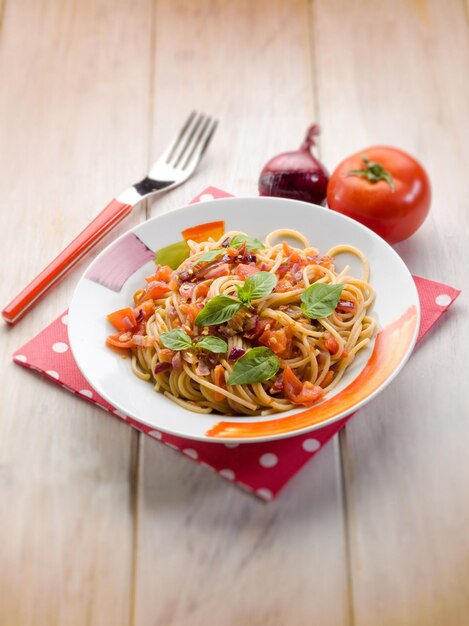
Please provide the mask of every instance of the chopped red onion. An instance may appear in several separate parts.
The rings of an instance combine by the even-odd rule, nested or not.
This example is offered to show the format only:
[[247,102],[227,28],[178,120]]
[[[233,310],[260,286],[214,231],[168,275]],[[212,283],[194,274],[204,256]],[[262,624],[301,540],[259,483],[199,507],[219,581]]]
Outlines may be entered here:
[[171,364],[172,368],[177,372],[181,370],[182,368],[182,360],[181,353],[177,351],[173,358]]
[[179,288],[179,292],[183,297],[188,298],[192,295],[193,290],[195,286],[193,283],[187,282],[185,282],[181,284]]
[[136,316],[136,323],[138,324],[143,321],[144,317],[145,314],[143,309],[142,308],[138,308],[137,310],[138,312]]
[[230,352],[228,358],[229,361],[236,361],[246,353],[246,350],[237,347],[233,347]]
[[169,363],[157,363],[154,369],[154,374],[157,375],[165,372],[171,369],[171,364]]
[[355,310],[355,304],[353,301],[340,299],[338,302],[337,307],[336,307],[338,311],[347,313],[351,312]]
[[205,362],[201,360],[200,359],[196,367],[196,374],[200,376],[207,376],[210,374],[210,370],[208,364]]

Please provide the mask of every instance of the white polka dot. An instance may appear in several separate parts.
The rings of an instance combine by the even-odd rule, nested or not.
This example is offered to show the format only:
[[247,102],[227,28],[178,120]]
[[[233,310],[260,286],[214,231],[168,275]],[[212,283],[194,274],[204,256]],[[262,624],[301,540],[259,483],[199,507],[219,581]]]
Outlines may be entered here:
[[269,468],[274,467],[278,462],[278,456],[272,453],[265,453],[260,456],[259,461],[259,462],[262,467]]
[[185,454],[194,460],[198,458],[198,453],[196,450],[189,448],[187,448],[183,450],[184,455]]
[[69,347],[66,343],[62,342],[58,342],[54,344],[53,343],[52,349],[57,353],[63,353],[67,351]]
[[234,480],[235,478],[235,474],[233,470],[226,468],[219,470],[219,474],[225,478],[229,480]]
[[68,314],[65,314],[61,319],[61,320],[64,325],[68,325]]
[[303,441],[302,445],[303,449],[307,452],[313,452],[317,451],[320,447],[321,446],[320,442],[316,439],[312,438],[308,438]]
[[214,194],[202,194],[199,199],[200,202],[209,201],[214,200],[215,199],[213,195]]
[[27,357],[25,355],[19,354],[20,355],[15,355],[15,360],[22,362],[27,362]]
[[266,500],[272,500],[273,496],[273,494],[269,489],[265,488],[260,488],[256,490],[256,494],[262,498]]
[[451,302],[451,297],[447,294],[439,294],[435,299],[436,304],[443,307],[448,306]]
[[46,374],[55,379],[59,379],[59,374],[55,371],[51,370],[47,370],[46,373]]
[[93,397],[93,393],[91,390],[85,389],[83,389],[79,391],[80,395],[84,396],[88,398],[92,398]]
[[158,431],[154,430],[152,430],[147,433],[147,434],[153,438],[160,440],[162,439],[162,433]]
[[121,410],[115,409],[113,412],[114,414],[123,419],[127,419],[127,415],[120,411]]
[[235,448],[239,446],[241,444],[234,442],[230,442],[223,444],[228,448]]

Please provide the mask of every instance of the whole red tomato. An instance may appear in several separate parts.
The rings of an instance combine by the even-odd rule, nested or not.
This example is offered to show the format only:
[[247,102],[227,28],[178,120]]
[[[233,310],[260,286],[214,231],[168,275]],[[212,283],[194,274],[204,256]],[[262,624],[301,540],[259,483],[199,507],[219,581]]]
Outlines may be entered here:
[[327,190],[327,200],[330,208],[355,219],[371,229],[390,243],[395,243],[408,238],[418,229],[425,219],[429,211],[431,199],[431,189],[428,177],[422,166],[410,155],[399,149],[383,146],[375,146],[360,151],[342,161],[331,175]]

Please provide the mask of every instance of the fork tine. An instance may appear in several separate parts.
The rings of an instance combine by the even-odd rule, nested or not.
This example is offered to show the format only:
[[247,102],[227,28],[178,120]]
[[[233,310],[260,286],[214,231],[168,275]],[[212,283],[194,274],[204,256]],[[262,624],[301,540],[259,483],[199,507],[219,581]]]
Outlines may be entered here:
[[192,144],[194,136],[198,133],[200,126],[204,124],[205,116],[199,113],[194,119],[192,123],[173,152],[170,159],[167,160],[168,165],[172,167],[177,167],[190,145]]
[[193,110],[188,117],[183,125],[179,131],[161,155],[160,160],[165,162],[169,162],[172,157],[174,152],[198,114],[197,111]]
[[207,128],[211,121],[211,117],[207,116],[202,123],[199,128],[197,132],[194,136],[192,142],[188,145],[186,150],[179,160],[178,164],[182,170],[185,168],[185,164],[189,161],[194,151],[199,144],[206,131]]
[[182,169],[190,168],[194,169],[203,156],[216,130],[219,121],[208,118],[207,122],[199,135],[198,139],[182,165]]

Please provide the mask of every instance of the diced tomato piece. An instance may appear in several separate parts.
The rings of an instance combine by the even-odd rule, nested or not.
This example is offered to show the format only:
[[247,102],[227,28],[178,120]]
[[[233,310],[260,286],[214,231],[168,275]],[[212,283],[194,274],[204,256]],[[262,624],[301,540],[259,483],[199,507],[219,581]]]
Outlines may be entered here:
[[175,354],[175,351],[166,348],[162,348],[159,352],[158,358],[159,362],[166,363],[171,363],[173,358]]
[[314,385],[309,381],[303,383],[299,380],[290,367],[287,366],[284,370],[283,375],[284,392],[287,398],[294,404],[307,406],[318,402],[324,396],[324,391],[320,386]]
[[328,351],[332,354],[336,355],[339,349],[339,345],[336,339],[328,332],[326,332],[325,335],[326,340],[325,342],[325,346]]
[[145,321],[154,313],[155,307],[153,300],[147,300],[140,303],[134,310],[134,314],[136,319],[138,323]]
[[[214,373],[214,384],[224,389],[226,388],[225,375],[225,371],[222,365],[218,364],[215,368]],[[226,397],[222,394],[215,392],[214,397],[215,401],[221,402]]]
[[292,281],[287,278],[282,278],[282,279],[278,281],[274,289],[274,292],[281,293],[283,293],[292,290],[294,287]]
[[309,263],[319,265],[328,269],[332,269],[334,264],[334,259],[331,257],[325,255],[323,256],[308,256],[307,258]]
[[185,241],[193,240],[199,243],[206,241],[211,237],[215,240],[217,240],[221,238],[225,231],[225,226],[223,221],[217,221],[203,224],[188,228],[182,231],[182,235]]
[[156,270],[154,274],[144,279],[149,283],[156,281],[162,281],[167,283],[170,281],[173,271],[171,267],[167,266],[163,266],[159,265]]
[[119,332],[114,335],[108,336],[106,340],[106,344],[110,347],[122,349],[128,349],[133,347],[132,339],[132,335],[129,331],[125,333]]
[[197,298],[202,298],[206,296],[210,288],[210,283],[206,282],[203,282],[196,285],[196,294]]
[[291,332],[289,328],[283,328],[278,330],[264,330],[258,341],[262,344],[270,348],[275,354],[284,356],[286,359],[291,347]]
[[193,326],[196,318],[200,311],[202,310],[203,306],[201,303],[181,303],[179,307],[182,312],[187,316],[188,320],[187,320],[190,325]]
[[159,299],[163,297],[168,293],[169,289],[168,284],[162,281],[154,281],[149,283],[147,288],[141,300],[154,299]]
[[128,307],[123,309],[115,311],[109,314],[107,318],[115,328],[119,331],[123,332],[132,330],[136,326],[137,322],[134,313],[133,309],[130,307]]
[[331,370],[330,369],[327,373],[320,386],[323,388],[327,387],[332,381],[332,380],[334,376],[334,372]]
[[284,253],[287,255],[291,264],[296,263],[302,263],[305,261],[302,257],[299,252],[290,247],[286,242],[283,242],[282,245]]
[[276,322],[270,318],[260,319],[256,316],[249,321],[249,325],[246,326],[243,335],[248,339],[252,341],[256,340],[263,334],[266,329],[269,330]]
[[230,274],[230,265],[227,263],[221,263],[215,265],[203,274],[203,277],[207,279],[212,279],[217,278],[221,276],[226,276]]
[[254,265],[244,264],[242,263],[237,265],[236,270],[236,275],[244,279],[260,271],[259,268],[258,268]]

